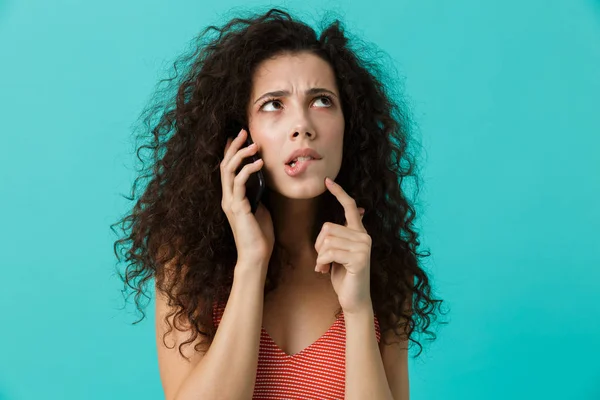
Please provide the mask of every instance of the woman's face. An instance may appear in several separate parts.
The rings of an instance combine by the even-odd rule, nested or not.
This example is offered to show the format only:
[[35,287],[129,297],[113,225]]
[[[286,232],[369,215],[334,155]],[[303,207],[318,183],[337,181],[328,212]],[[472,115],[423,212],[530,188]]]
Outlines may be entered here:
[[[345,124],[333,70],[329,64],[318,56],[308,53],[297,53],[280,55],[259,64],[253,77],[251,96],[248,106],[249,128],[252,139],[259,147],[259,152],[264,162],[262,169],[269,188],[288,198],[305,199],[316,197],[326,191],[324,180],[327,175],[334,180],[341,168],[344,131]],[[301,160],[296,166],[305,169],[300,173],[291,177],[286,171],[286,162],[293,151],[310,147],[319,154],[321,159],[306,162],[302,167]]]

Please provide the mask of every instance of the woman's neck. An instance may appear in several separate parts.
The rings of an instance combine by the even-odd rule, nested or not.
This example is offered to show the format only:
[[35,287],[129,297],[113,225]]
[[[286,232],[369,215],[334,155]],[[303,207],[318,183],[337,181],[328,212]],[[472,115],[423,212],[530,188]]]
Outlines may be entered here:
[[316,253],[311,235],[317,214],[318,206],[319,208],[320,198],[302,199],[291,199],[283,196],[275,192],[269,192],[269,205],[274,227],[274,233],[279,245],[283,247],[291,259],[301,259],[308,254]]

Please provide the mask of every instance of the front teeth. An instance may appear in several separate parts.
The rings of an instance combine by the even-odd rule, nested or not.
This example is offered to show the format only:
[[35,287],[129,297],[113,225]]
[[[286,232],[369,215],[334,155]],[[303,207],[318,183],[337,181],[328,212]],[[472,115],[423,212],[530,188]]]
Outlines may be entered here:
[[296,163],[296,162],[301,161],[305,161],[312,160],[313,158],[309,156],[307,157],[298,157],[295,162],[294,160],[290,165],[292,167],[294,167]]

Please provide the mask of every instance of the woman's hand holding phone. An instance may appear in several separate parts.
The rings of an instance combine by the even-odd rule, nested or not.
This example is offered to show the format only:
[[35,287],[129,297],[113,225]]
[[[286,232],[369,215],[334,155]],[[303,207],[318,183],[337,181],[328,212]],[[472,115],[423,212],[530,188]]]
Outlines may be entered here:
[[263,165],[262,159],[244,166],[236,176],[236,171],[242,163],[242,159],[255,154],[258,150],[258,144],[241,148],[245,141],[247,133],[243,128],[235,139],[228,139],[223,160],[220,165],[223,196],[221,205],[232,229],[238,254],[237,265],[246,268],[262,268],[263,278],[265,278],[274,243],[274,230],[270,213],[262,203],[259,204],[255,214],[252,213],[250,203],[246,195],[246,183],[251,173],[255,172],[261,169]]

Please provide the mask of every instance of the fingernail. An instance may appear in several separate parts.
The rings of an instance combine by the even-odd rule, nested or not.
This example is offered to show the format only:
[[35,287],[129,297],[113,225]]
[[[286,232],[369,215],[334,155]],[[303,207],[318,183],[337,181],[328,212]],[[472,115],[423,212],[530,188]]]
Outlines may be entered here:
[[326,177],[326,184],[331,185],[333,184],[333,181],[328,177]]

